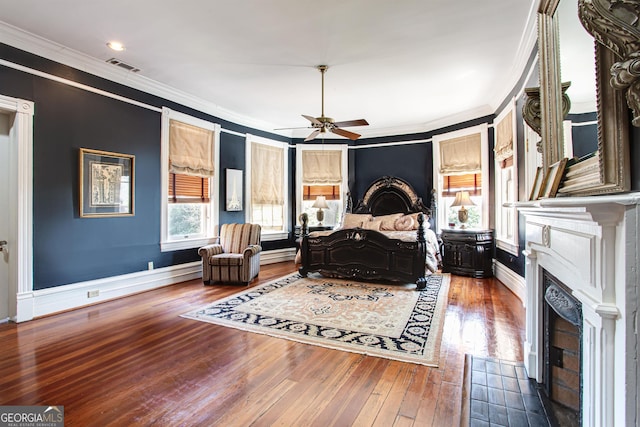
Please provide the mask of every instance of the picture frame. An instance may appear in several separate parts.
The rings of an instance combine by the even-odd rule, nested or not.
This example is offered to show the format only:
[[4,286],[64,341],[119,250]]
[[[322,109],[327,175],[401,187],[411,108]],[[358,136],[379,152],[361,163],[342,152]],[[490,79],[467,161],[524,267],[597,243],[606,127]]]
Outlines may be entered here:
[[243,211],[243,171],[236,169],[226,169],[226,211]]
[[548,167],[544,177],[544,181],[541,188],[539,198],[552,198],[556,196],[561,181],[563,177],[564,172],[568,159],[564,158],[559,161],[555,163]]
[[531,189],[528,201],[534,201],[539,198],[540,192],[544,178],[544,172],[542,167],[538,167],[535,176],[532,188]]
[[135,156],[86,148],[80,148],[79,153],[79,213],[81,218],[113,217],[118,216],[134,216],[135,187],[134,182]]

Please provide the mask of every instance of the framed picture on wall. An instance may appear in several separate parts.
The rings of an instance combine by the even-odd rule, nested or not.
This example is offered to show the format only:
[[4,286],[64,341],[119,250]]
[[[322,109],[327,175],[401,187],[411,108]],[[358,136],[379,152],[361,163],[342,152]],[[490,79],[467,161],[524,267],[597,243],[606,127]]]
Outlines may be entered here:
[[243,211],[243,171],[235,169],[226,169],[226,211]]
[[79,159],[79,197],[80,217],[86,218],[116,216],[134,216],[134,168],[135,156],[84,148],[80,148]]

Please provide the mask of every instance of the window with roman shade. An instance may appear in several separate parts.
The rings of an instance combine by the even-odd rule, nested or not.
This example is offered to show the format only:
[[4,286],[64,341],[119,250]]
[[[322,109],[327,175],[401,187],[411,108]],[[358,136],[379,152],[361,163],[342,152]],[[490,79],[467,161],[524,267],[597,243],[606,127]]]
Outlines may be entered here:
[[495,205],[494,209],[496,246],[516,256],[519,252],[517,229],[518,219],[518,212],[512,204],[517,201],[517,148],[515,144],[514,120],[515,102],[513,102],[496,118],[495,131],[494,157],[495,163],[494,187]]
[[284,196],[282,176],[284,163],[283,158],[283,148],[254,142],[251,146],[251,166],[252,170],[251,189],[251,199],[253,204],[262,205],[284,205]]
[[219,180],[218,174],[220,125],[163,107],[161,119],[161,195],[161,229],[160,244],[162,252],[186,249],[203,246],[214,241],[218,230],[218,204]]
[[342,171],[342,151],[328,150],[304,150],[302,153],[302,174],[303,188],[302,190],[303,200],[315,200],[318,196],[322,196],[329,200],[340,200],[340,186],[343,180]]
[[263,240],[269,240],[282,237],[287,231],[287,166],[288,144],[281,142],[247,134],[247,164],[250,169],[247,173],[247,185],[250,190],[249,203],[247,214],[247,222],[256,223],[262,225]]
[[481,137],[480,133],[476,133],[440,141],[439,149],[440,159],[440,173],[443,179],[442,197],[454,197],[458,191],[467,191],[473,196],[477,196],[481,195],[482,182],[482,170]]
[[514,152],[513,145],[513,113],[511,110],[498,124],[496,127],[496,141],[494,150],[496,163],[497,162],[502,169],[513,165],[513,156]]
[[489,158],[488,124],[482,123],[466,128],[432,136],[434,172],[434,185],[439,197],[437,221],[436,228],[440,230],[447,228],[457,228],[461,226],[458,205],[454,205],[457,193],[468,192],[472,206],[464,205],[468,213],[468,218],[465,224],[466,228],[486,228],[489,224],[489,206],[488,201],[489,191]]
[[169,120],[169,203],[209,203],[209,178],[214,175],[214,131],[202,128],[175,120]]

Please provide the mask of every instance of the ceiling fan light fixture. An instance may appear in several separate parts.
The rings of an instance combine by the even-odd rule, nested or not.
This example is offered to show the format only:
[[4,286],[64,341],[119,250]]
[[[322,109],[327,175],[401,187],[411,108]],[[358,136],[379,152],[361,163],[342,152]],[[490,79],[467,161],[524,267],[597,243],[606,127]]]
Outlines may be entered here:
[[329,67],[326,65],[319,65],[316,67],[321,73],[322,78],[321,95],[321,114],[319,117],[315,117],[303,114],[302,116],[312,123],[309,129],[313,129],[312,133],[304,140],[305,142],[313,140],[316,136],[321,135],[324,141],[324,135],[328,132],[353,140],[357,139],[362,135],[342,129],[342,127],[357,126],[365,126],[369,123],[364,119],[352,120],[336,122],[333,118],[324,115],[324,74]]

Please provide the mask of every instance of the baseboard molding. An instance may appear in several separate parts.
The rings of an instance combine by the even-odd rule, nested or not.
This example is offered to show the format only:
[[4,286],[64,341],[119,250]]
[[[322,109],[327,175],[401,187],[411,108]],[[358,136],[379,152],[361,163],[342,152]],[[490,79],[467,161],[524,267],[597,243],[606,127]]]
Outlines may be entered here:
[[526,279],[520,276],[504,265],[494,260],[494,274],[496,278],[519,298],[524,306],[526,301]]
[[[28,310],[22,310],[23,313],[31,313],[21,318],[12,320],[20,322],[110,300],[202,277],[202,266],[200,260],[189,263],[105,278],[65,285],[25,293],[19,297],[19,302]],[[281,262],[292,261],[295,256],[295,247],[261,252],[261,265]]]
[[260,256],[261,258],[261,265],[276,263],[280,262],[293,261],[295,257],[296,249],[294,248],[286,248],[282,249],[279,249],[261,252]]
[[44,316],[129,295],[154,289],[169,285],[202,277],[201,261],[184,264],[116,276],[33,291],[32,295],[33,311],[33,317],[39,317]]

